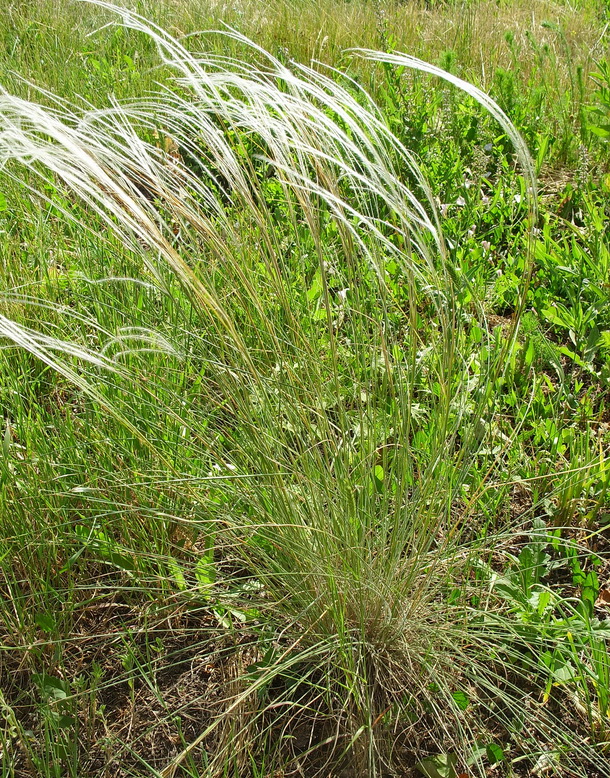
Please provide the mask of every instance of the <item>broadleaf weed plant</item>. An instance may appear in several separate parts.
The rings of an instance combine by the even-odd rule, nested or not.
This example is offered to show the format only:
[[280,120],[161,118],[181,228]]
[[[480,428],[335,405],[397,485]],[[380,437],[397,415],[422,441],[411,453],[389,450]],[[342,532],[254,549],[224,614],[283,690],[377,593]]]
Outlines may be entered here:
[[[73,586],[91,587],[79,558],[118,570],[135,595],[167,586],[175,599],[210,613],[227,633],[240,623],[244,637],[233,644],[238,669],[226,688],[224,704],[162,765],[144,765],[154,775],[242,775],[275,751],[311,776],[342,765],[357,775],[401,774],[428,754],[451,753],[473,773],[485,775],[486,745],[500,740],[510,758],[534,760],[550,748],[574,775],[583,762],[603,769],[603,759],[563,721],[557,707],[540,701],[549,678],[537,657],[549,646],[549,631],[569,630],[569,625],[521,624],[490,573],[516,529],[508,526],[496,536],[480,537],[472,504],[461,499],[473,461],[493,433],[494,402],[516,334],[532,267],[532,242],[511,330],[500,344],[489,334],[477,299],[461,304],[469,281],[449,260],[440,215],[418,162],[389,130],[382,112],[344,73],[280,61],[232,29],[207,34],[197,54],[139,15],[96,1],[119,18],[124,27],[153,41],[176,81],[147,97],[83,111],[57,99],[51,108],[4,93],[0,94],[0,159],[4,180],[50,206],[65,229],[101,247],[96,274],[77,256],[67,282],[69,305],[44,296],[53,279],[42,282],[40,295],[16,287],[4,295],[0,331],[9,365],[29,354],[65,378],[88,417],[106,431],[95,450],[108,450],[107,470],[94,480],[85,467],[75,487],[80,517],[71,530],[71,556],[61,552],[61,571],[73,574]],[[443,79],[475,98],[501,125],[521,162],[531,230],[536,226],[536,186],[528,151],[509,121],[492,99],[455,76],[403,54],[361,51],[354,55]],[[128,503],[113,508],[120,521],[105,525],[114,493],[112,458],[134,468]],[[142,511],[136,531],[128,525],[139,496],[171,490],[174,510]],[[9,489],[18,464],[6,462],[2,473]]]

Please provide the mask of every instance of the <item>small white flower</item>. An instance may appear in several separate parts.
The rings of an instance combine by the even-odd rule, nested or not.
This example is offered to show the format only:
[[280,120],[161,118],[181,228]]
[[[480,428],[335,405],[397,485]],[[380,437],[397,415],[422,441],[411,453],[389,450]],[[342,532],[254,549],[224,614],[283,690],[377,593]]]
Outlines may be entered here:
[[349,286],[337,292],[337,295],[342,302],[346,301],[347,294],[349,290]]

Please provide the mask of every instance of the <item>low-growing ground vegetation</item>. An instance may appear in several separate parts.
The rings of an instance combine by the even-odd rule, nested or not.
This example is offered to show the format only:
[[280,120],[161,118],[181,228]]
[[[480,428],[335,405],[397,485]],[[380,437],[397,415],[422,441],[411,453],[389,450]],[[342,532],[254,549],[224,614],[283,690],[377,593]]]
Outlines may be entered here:
[[0,766],[6,778],[373,776],[610,776],[610,493],[608,392],[610,385],[610,156],[610,6],[600,2],[298,0],[136,3],[120,11],[105,2],[39,1],[0,8],[0,408]]

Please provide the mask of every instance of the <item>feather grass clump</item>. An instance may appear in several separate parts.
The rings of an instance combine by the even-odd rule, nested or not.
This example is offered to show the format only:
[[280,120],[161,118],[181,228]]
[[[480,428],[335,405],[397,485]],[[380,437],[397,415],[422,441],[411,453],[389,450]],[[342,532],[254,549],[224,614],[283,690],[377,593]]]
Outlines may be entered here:
[[[208,774],[224,774],[227,764],[244,776],[251,756],[276,748],[309,766],[307,775],[342,764],[358,775],[403,774],[426,753],[452,753],[482,776],[486,768],[473,745],[489,731],[535,744],[560,740],[567,753],[581,748],[553,713],[536,705],[535,657],[529,643],[480,570],[480,561],[501,547],[502,537],[480,540],[461,499],[464,480],[491,427],[494,388],[501,377],[514,329],[504,350],[491,348],[479,309],[458,303],[468,281],[452,266],[433,197],[417,161],[390,131],[372,99],[343,74],[281,62],[232,29],[208,34],[243,56],[190,51],[174,38],[135,14],[98,1],[132,31],[152,38],[164,63],[176,73],[174,86],[142,99],[84,112],[57,101],[55,109],[0,94],[0,162],[4,172],[43,195],[45,184],[64,186],[71,199],[62,215],[112,248],[118,241],[132,261],[133,278],[87,278],[90,288],[139,282],[153,290],[157,329],[130,326],[130,309],[120,311],[123,325],[111,330],[98,318],[62,309],[65,320],[79,320],[74,336],[44,327],[45,301],[12,295],[11,302],[43,310],[39,329],[2,317],[0,335],[58,371],[123,427],[160,472],[207,518],[192,527],[206,536],[205,564],[213,569],[203,606],[212,608],[218,593],[233,586],[254,618],[251,667],[239,673],[223,711],[161,773],[172,777],[199,746],[217,743],[208,754]],[[495,117],[512,140],[525,175],[532,225],[535,220],[535,182],[527,149],[506,117],[485,94],[450,75],[405,55],[360,50],[356,56],[430,73],[466,91]],[[478,316],[484,341],[475,355],[464,332]],[[301,749],[294,746],[304,725],[311,731]],[[244,729],[240,739],[226,737],[238,720]]]

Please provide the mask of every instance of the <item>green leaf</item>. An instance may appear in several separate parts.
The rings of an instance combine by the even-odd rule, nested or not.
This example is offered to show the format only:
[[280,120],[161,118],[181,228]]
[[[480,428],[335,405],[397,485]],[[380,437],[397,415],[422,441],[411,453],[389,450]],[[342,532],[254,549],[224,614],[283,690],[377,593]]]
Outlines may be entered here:
[[573,665],[568,661],[555,667],[552,671],[555,681],[560,684],[563,683],[568,683],[574,680],[576,676],[576,671]]
[[377,492],[383,492],[384,474],[384,470],[382,466],[376,465],[374,468],[373,474],[375,487]]
[[551,599],[551,595],[549,591],[545,590],[533,592],[528,599],[528,602],[531,607],[536,610],[539,616],[542,616],[550,603]]
[[486,746],[486,754],[487,758],[491,765],[495,765],[504,760],[504,753],[502,749],[496,743],[491,743]]
[[586,367],[585,363],[578,354],[571,350],[566,346],[562,346],[559,348],[559,352],[570,358],[573,361],[580,367]]
[[213,553],[207,552],[196,563],[194,570],[195,576],[200,586],[211,586],[215,580],[215,568],[213,560]]
[[8,207],[5,195],[1,192],[0,193],[0,212],[2,212],[6,211]]
[[307,292],[307,298],[310,302],[314,302],[319,299],[322,294],[323,286],[321,272],[318,270],[314,276],[310,287]]
[[469,697],[462,691],[455,691],[452,695],[454,701],[461,710],[466,710],[470,703]]
[[232,628],[232,621],[230,616],[225,608],[220,607],[214,609],[213,612],[220,625],[227,630]]
[[534,344],[531,338],[528,341],[524,359],[525,366],[529,368],[532,364],[535,357],[535,349]]
[[599,592],[599,580],[597,575],[593,570],[586,575],[581,594],[581,601],[586,606],[589,613],[591,616],[593,613],[594,605]]
[[483,337],[483,330],[479,327],[477,325],[473,325],[470,332],[470,339],[472,343],[476,344],[481,342]]
[[610,138],[610,125],[598,126],[593,125],[589,125],[589,130],[599,137],[605,139]]
[[4,458],[8,460],[10,452],[11,436],[11,428],[10,423],[7,418],[6,426],[2,442],[2,449]]
[[40,613],[35,615],[35,622],[37,626],[45,632],[51,633],[55,630],[56,626],[56,621],[50,614]]
[[167,561],[169,572],[172,579],[177,586],[179,590],[184,591],[188,588],[186,580],[182,570],[179,564],[174,559],[170,558]]
[[458,757],[454,754],[441,754],[423,760],[414,766],[425,778],[457,778],[456,766],[458,762]]
[[42,697],[46,700],[60,701],[66,699],[69,693],[69,684],[62,679],[42,673],[44,674],[34,674],[32,678],[34,682],[39,688]]
[[476,743],[472,750],[470,755],[466,763],[469,767],[480,763],[482,759],[486,756],[486,746],[479,741],[476,741]]

